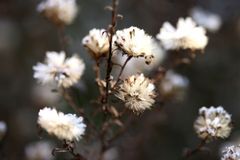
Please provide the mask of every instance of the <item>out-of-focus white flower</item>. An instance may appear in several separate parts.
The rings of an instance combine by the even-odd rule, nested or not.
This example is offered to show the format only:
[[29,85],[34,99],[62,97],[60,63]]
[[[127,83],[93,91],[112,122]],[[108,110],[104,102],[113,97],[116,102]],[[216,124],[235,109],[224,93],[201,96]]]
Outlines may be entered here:
[[50,20],[57,24],[63,24],[68,25],[72,23],[77,14],[78,10],[77,4],[75,0],[45,0],[39,4],[37,8],[38,11],[42,13]]
[[135,57],[144,57],[147,64],[149,64],[151,63],[153,58],[154,58],[154,52],[158,52],[158,48],[157,44],[153,38],[147,34],[146,35],[145,31],[136,27],[131,27],[122,30],[118,30],[116,33],[115,45],[121,50],[123,51],[123,54],[127,54],[128,56]]
[[240,160],[240,147],[239,145],[237,146],[231,146],[227,147],[223,150],[221,160]]
[[164,78],[162,80],[160,84],[160,91],[161,95],[165,97],[166,98],[171,98],[173,97],[178,100],[182,100],[185,94],[185,91],[188,86],[189,82],[187,78],[179,74],[178,74],[171,70],[168,70]]
[[109,50],[109,43],[108,34],[106,30],[104,29],[97,29],[93,28],[95,29],[90,30],[88,35],[83,38],[82,43],[88,50],[93,57],[93,58],[98,59],[107,55]]
[[[159,66],[164,59],[166,54],[164,50],[159,46],[158,49],[155,50],[155,52],[153,52],[154,59],[152,60],[151,64],[147,65],[145,65],[145,60],[141,58],[133,58],[129,61],[128,62],[121,77],[125,78],[131,75],[133,75],[139,73],[143,73],[148,72],[148,73]],[[126,55],[116,54],[114,54],[113,59],[113,61],[117,63],[122,64],[126,61],[127,57]],[[118,73],[119,71],[117,67],[116,68],[116,72]]]
[[38,124],[50,134],[54,135],[60,139],[63,140],[70,140],[68,141],[78,140],[81,138],[85,131],[86,126],[83,122],[83,118],[82,117],[78,117],[74,114],[65,114],[61,112],[57,112],[56,109],[53,109],[46,107],[39,111]]
[[115,147],[113,147],[109,149],[105,152],[104,151],[103,158],[105,160],[118,160],[119,158],[119,152],[117,148]]
[[218,15],[210,12],[198,7],[194,7],[190,12],[190,14],[193,19],[197,24],[202,26],[205,27],[208,31],[213,32],[214,32],[218,31],[221,26],[222,22],[221,17]]
[[137,74],[139,75],[135,75],[131,76],[123,81],[123,83],[119,85],[119,88],[116,94],[115,95],[124,102],[126,107],[133,111],[137,113],[142,112],[146,109],[150,109],[150,107],[154,104],[155,100],[154,99],[156,95],[154,90],[155,88],[154,84],[147,78],[142,74]]
[[7,126],[5,122],[4,121],[0,121],[0,142],[5,135],[7,131]]
[[35,142],[30,144],[26,146],[25,151],[25,155],[27,159],[28,160],[50,160],[54,159],[54,158],[51,153],[52,153],[53,148],[54,148],[52,144],[46,141],[38,141],[40,142]]
[[70,58],[66,58],[65,52],[61,51],[60,53],[54,52],[47,52],[46,55],[46,62],[45,64],[41,63],[39,63],[33,67],[34,73],[34,78],[38,79],[39,81],[40,82],[44,84],[45,83],[57,82],[58,86],[61,86],[66,88],[76,84],[81,77],[83,73],[85,68],[85,64],[83,62],[78,56],[74,56]]
[[177,26],[175,29],[169,22],[165,22],[160,30],[160,32],[161,33],[157,34],[157,37],[161,42],[164,48],[168,50],[188,49],[195,50],[203,50],[206,46],[208,42],[208,37],[206,36],[206,32],[204,28],[199,26],[196,26],[196,23],[189,17],[185,19],[181,18],[178,21]]
[[194,124],[194,127],[196,132],[201,139],[204,139],[209,141],[213,139],[220,138],[227,138],[230,134],[232,127],[231,119],[231,115],[226,112],[223,108],[223,107],[220,106],[216,108],[215,107],[211,107],[209,108],[203,107],[199,109],[199,116],[196,120]]

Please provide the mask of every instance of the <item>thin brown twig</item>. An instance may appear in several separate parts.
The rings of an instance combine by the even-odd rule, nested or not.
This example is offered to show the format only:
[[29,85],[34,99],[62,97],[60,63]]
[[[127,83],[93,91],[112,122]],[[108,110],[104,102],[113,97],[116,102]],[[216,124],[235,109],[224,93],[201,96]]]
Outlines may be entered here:
[[81,116],[84,116],[84,112],[82,111],[81,110],[77,104],[76,104],[72,98],[69,93],[69,90],[64,88],[62,88],[62,93],[63,97],[65,100],[74,111]]
[[131,60],[132,56],[128,56],[128,57],[121,68],[121,69],[118,76],[115,84],[113,88],[115,88],[118,83],[119,83],[120,79],[121,76],[128,62]]
[[187,150],[184,156],[187,160],[189,158],[198,152],[202,150],[201,149],[206,145],[206,139],[203,139],[196,148],[191,150]]
[[[92,128],[95,131],[97,131],[97,128],[96,127],[90,120],[86,115],[82,109],[81,111],[81,109],[74,101],[70,95],[67,89],[63,88],[62,89],[62,94],[65,100],[74,111],[79,115],[84,117],[85,121],[89,124],[88,126]],[[97,133],[99,132],[95,132]]]

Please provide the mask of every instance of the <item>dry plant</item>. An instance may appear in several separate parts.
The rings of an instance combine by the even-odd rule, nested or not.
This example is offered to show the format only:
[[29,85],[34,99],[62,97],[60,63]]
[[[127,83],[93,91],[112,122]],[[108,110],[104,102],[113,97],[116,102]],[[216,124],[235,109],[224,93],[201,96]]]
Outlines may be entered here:
[[[174,99],[179,99],[183,98],[184,91],[188,85],[188,80],[182,76],[173,71],[175,67],[181,64],[190,64],[196,58],[199,53],[203,53],[208,41],[206,34],[206,30],[202,27],[197,25],[191,18],[179,18],[176,28],[167,21],[162,25],[160,32],[156,35],[156,39],[146,33],[144,30],[134,26],[120,30],[116,27],[119,20],[124,21],[124,17],[118,13],[118,0],[112,0],[112,4],[104,8],[111,12],[111,21],[106,29],[91,29],[87,35],[83,38],[82,43],[95,63],[93,69],[95,73],[95,81],[100,95],[94,99],[93,108],[91,113],[86,113],[83,107],[79,106],[74,98],[72,90],[81,78],[85,69],[85,65],[82,59],[76,55],[68,57],[66,53],[66,42],[64,32],[64,28],[73,22],[78,9],[75,0],[46,0],[38,5],[38,11],[51,22],[55,24],[59,31],[59,38],[62,45],[62,52],[46,51],[46,58],[44,63],[39,63],[33,67],[34,73],[34,77],[42,84],[50,83],[56,85],[56,91],[59,92],[69,105],[75,112],[75,114],[65,114],[56,110],[55,108],[45,107],[39,111],[38,125],[49,134],[55,136],[62,141],[62,146],[53,150],[53,155],[62,152],[68,152],[76,160],[91,160],[87,152],[77,153],[75,149],[76,143],[84,142],[81,146],[81,150],[84,151],[84,146],[95,141],[100,141],[99,155],[94,155],[96,160],[104,160],[104,154],[114,146],[114,142],[125,133],[133,120],[136,119],[147,110],[163,107],[165,103]],[[229,136],[232,128],[231,116],[221,107],[214,107],[208,108],[204,107],[199,110],[199,116],[195,122],[194,127],[198,135],[202,140],[200,144],[194,149],[189,149],[184,152],[184,157],[187,158],[204,149],[206,143],[210,142],[219,138],[225,138]],[[225,154],[238,154],[232,156],[239,157],[239,147],[233,147],[224,151],[223,160],[237,159]],[[129,64],[134,69],[138,69],[137,73],[129,76],[124,75]],[[95,115],[101,115],[102,119],[98,125],[94,119]],[[118,73],[113,77],[113,68],[119,68]],[[150,73],[148,78],[144,73],[146,71]]]

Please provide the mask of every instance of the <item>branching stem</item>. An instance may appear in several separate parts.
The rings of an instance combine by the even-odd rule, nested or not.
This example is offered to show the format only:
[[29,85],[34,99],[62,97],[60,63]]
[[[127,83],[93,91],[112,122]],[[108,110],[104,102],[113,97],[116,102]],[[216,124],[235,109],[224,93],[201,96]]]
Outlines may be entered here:
[[116,24],[117,14],[117,10],[118,0],[112,0],[112,4],[111,13],[112,14],[111,19],[111,24],[109,28],[109,51],[107,63],[107,69],[106,76],[105,81],[106,79],[106,85],[105,96],[103,100],[103,102],[105,105],[108,101],[109,89],[110,83],[109,85],[110,81],[110,76],[112,69],[112,45],[113,37],[115,33]]

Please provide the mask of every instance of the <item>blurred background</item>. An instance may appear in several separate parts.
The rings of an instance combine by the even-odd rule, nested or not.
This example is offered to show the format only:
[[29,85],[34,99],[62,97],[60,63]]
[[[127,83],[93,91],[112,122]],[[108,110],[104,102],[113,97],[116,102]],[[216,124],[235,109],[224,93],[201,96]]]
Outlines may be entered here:
[[[121,160],[176,160],[181,159],[184,148],[193,148],[200,142],[193,129],[193,123],[198,113],[198,109],[203,106],[217,106],[222,105],[232,116],[235,126],[229,139],[216,141],[207,145],[211,149],[210,153],[200,153],[190,158],[198,160],[204,159],[215,160],[219,159],[219,148],[227,141],[237,141],[240,137],[239,131],[240,119],[240,23],[240,0],[234,0],[124,0],[120,0],[119,11],[125,18],[117,24],[119,29],[131,26],[137,26],[152,35],[156,35],[164,22],[169,21],[175,25],[179,17],[186,17],[191,15],[191,10],[197,7],[219,16],[221,24],[217,30],[208,32],[209,42],[204,54],[197,57],[191,65],[182,65],[176,68],[177,72],[187,77],[190,82],[184,99],[180,101],[172,101],[166,104],[160,112],[148,112],[140,116],[129,132],[116,144],[120,149]],[[0,120],[7,123],[7,134],[0,143],[0,160],[26,160],[26,147],[39,140],[38,131],[36,125],[37,116],[39,109],[45,106],[60,105],[65,105],[56,93],[52,93],[49,88],[39,86],[33,78],[32,66],[44,59],[46,51],[61,51],[57,28],[36,12],[36,7],[40,0],[0,0],[0,84],[1,88],[0,97]],[[69,40],[68,45],[68,51],[79,54],[84,60],[87,66],[83,78],[78,87],[80,91],[79,97],[81,105],[86,106],[97,96],[92,67],[93,63],[81,43],[83,37],[93,28],[106,28],[110,21],[110,13],[103,8],[112,1],[109,0],[77,0],[80,10],[75,22],[66,28],[66,34]]]

